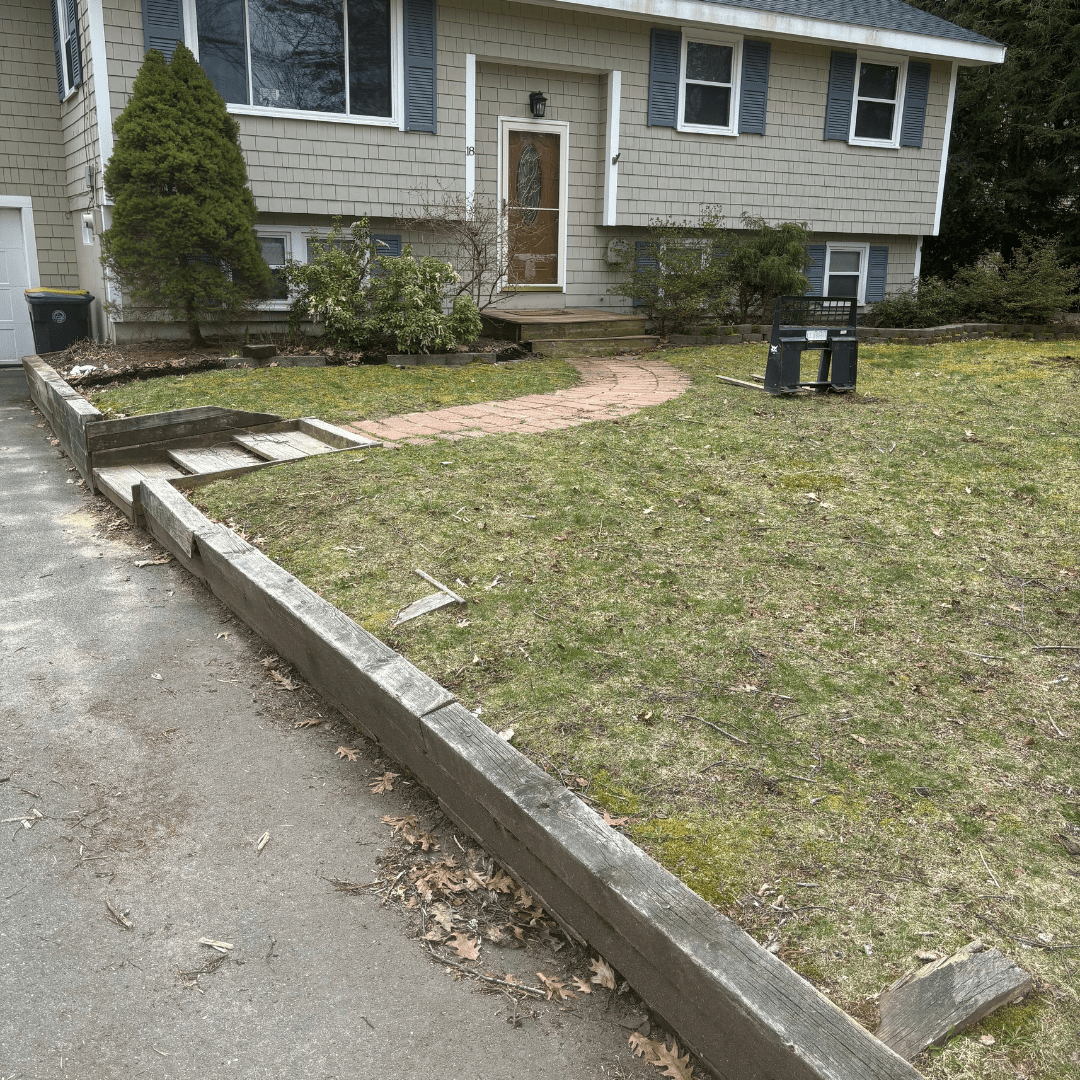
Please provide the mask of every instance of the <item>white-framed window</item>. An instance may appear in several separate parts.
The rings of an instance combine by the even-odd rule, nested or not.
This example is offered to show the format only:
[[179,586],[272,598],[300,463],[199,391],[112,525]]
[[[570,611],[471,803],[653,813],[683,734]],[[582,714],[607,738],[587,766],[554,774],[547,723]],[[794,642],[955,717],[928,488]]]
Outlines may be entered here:
[[403,112],[402,62],[401,58],[402,0],[291,0],[287,4],[274,0],[197,0],[198,60],[226,102],[230,112],[398,126]]
[[865,303],[867,268],[869,246],[858,244],[831,244],[827,244],[823,295],[827,297],[855,298],[860,306]]
[[78,38],[78,8],[76,0],[52,0],[52,14],[54,34],[54,48],[58,50],[56,58],[58,89],[61,100],[66,102],[83,82],[81,53]]
[[741,65],[741,38],[706,35],[692,31],[683,33],[678,112],[678,130],[737,136],[739,70]]
[[[319,247],[327,243],[332,229],[323,227],[260,224],[254,227],[263,259],[271,271],[275,286],[269,299],[263,302],[262,307],[269,310],[286,310],[292,301],[282,272],[289,259],[306,265],[312,261]],[[390,256],[400,255],[402,250],[401,235],[373,231],[370,235],[379,254]],[[346,247],[354,243],[348,229],[343,229],[336,241],[337,246]]]
[[859,53],[849,139],[851,144],[891,147],[898,146],[903,96],[906,76],[906,61]]

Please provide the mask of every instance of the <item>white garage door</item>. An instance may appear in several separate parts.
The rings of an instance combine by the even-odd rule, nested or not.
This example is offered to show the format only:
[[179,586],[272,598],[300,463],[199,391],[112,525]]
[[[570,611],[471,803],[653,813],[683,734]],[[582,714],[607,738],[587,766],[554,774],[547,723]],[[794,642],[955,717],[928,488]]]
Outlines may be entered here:
[[0,364],[18,363],[21,357],[34,352],[33,339],[29,312],[22,292],[31,284],[27,278],[27,265],[20,209],[0,207]]

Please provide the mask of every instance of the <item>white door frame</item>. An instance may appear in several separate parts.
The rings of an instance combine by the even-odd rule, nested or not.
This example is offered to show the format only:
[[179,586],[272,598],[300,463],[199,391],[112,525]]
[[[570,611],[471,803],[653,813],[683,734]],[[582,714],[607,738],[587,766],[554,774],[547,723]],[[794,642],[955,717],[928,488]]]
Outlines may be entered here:
[[15,208],[21,211],[20,216],[29,288],[38,288],[40,283],[36,244],[36,237],[33,218],[32,200],[30,196],[10,196],[0,194],[0,208]]
[[[498,120],[499,128],[498,159],[499,193],[499,204],[505,211],[509,193],[508,163],[509,159],[509,133],[512,129],[555,133],[560,135],[560,159],[558,258],[557,283],[532,285],[503,283],[506,291],[521,292],[535,291],[566,292],[566,249],[567,223],[569,122],[500,116]],[[508,243],[506,220],[501,214],[501,240],[504,245]]]

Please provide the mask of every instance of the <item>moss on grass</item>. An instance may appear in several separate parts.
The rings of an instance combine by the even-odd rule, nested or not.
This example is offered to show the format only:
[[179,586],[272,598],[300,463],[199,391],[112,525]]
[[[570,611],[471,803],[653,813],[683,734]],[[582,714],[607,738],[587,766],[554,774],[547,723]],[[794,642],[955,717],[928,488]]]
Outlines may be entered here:
[[[911,967],[918,950],[952,951],[976,934],[1016,958],[1040,979],[1039,1008],[1014,1032],[1015,1007],[1001,1010],[992,1048],[965,1033],[920,1063],[934,1078],[1077,1077],[1077,951],[1044,946],[1080,943],[1080,866],[1056,839],[1066,829],[1080,842],[1080,653],[1037,649],[1042,644],[1078,644],[1080,379],[1076,367],[1045,362],[1063,347],[1054,343],[974,342],[862,348],[859,395],[776,399],[719,382],[762,369],[762,348],[691,348],[662,354],[692,375],[692,388],[678,400],[623,419],[539,436],[494,437],[310,461],[210,487],[198,495],[207,511],[240,527],[278,561],[454,691],[496,728],[515,727],[518,748],[615,817],[638,843],[799,970],[850,1012],[872,1023],[870,997]],[[459,578],[469,602],[389,630],[389,615],[426,592],[417,565],[449,584]]]
[[287,417],[314,416],[330,422],[345,422],[547,392],[575,385],[579,376],[574,368],[560,359],[489,365],[473,364],[460,367],[426,366],[399,368],[383,365],[212,370],[184,376],[161,376],[89,393],[90,401],[109,415],[135,415],[194,406],[211,405],[282,414]]

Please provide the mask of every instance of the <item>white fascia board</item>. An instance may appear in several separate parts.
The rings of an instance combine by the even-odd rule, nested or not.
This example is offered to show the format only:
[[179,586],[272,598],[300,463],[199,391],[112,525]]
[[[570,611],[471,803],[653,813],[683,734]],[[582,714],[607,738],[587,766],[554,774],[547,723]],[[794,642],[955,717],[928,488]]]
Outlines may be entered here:
[[952,60],[967,66],[998,64],[1004,61],[1006,47],[992,43],[984,44],[919,34],[860,26],[839,22],[780,14],[696,0],[531,0],[540,6],[570,9],[593,13],[601,11],[630,18],[679,25],[691,24],[737,30],[777,38],[820,42],[887,51],[912,56]]
[[99,150],[99,166],[102,176],[111,156],[114,145],[104,17],[102,0],[88,0],[87,11],[95,112]]

